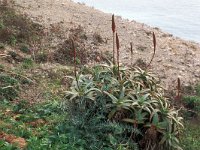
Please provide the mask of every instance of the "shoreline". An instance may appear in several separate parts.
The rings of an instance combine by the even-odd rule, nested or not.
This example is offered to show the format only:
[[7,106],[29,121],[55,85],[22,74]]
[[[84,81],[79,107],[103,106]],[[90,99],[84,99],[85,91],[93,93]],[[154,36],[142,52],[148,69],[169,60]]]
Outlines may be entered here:
[[[163,86],[168,89],[174,89],[178,77],[180,78],[183,85],[187,86],[196,83],[200,80],[200,43],[193,42],[184,40],[178,37],[171,36],[172,34],[167,33],[158,28],[153,28],[148,25],[125,19],[119,16],[116,16],[116,24],[120,42],[120,61],[126,65],[130,65],[130,42],[133,42],[134,63],[138,63],[141,59],[144,63],[148,63],[153,53],[152,33],[154,31],[157,39],[157,47],[156,54],[151,66],[151,70],[160,77],[163,82]],[[112,42],[111,19],[111,14],[106,13],[91,7],[81,4],[76,3],[70,0],[61,0],[57,1],[45,0],[41,1],[21,0],[16,0],[16,4],[22,7],[17,7],[20,11],[26,14],[33,20],[43,25],[48,29],[52,26],[55,26],[59,24],[62,32],[60,33],[64,38],[68,38],[68,32],[71,28],[75,28],[80,25],[86,33],[87,39],[84,44],[87,49],[101,53],[112,52]],[[103,39],[103,43],[96,45],[93,42],[93,38],[94,34],[98,34]],[[52,43],[55,45],[60,43]]]

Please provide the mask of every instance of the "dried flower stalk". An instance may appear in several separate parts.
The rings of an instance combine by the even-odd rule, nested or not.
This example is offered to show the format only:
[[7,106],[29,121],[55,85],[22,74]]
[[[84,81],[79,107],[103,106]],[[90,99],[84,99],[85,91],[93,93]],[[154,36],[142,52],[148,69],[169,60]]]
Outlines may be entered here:
[[119,65],[119,46],[120,48],[119,44],[119,40],[117,32],[116,35],[116,40],[117,54],[117,60],[118,70],[119,80],[120,78]]
[[116,27],[115,23],[114,14],[112,16],[112,25],[113,39],[113,64],[115,64],[115,35]]
[[147,69],[149,67],[153,60],[155,56],[156,48],[156,38],[154,32],[153,33],[153,41],[154,51],[151,59],[148,65],[147,64]]
[[74,63],[74,73],[77,84],[78,89],[79,87],[77,75],[77,71],[76,73],[77,69],[76,58],[76,51],[74,41],[72,38],[71,40],[73,53]]
[[131,66],[133,63],[133,45],[131,41],[130,45],[131,55]]

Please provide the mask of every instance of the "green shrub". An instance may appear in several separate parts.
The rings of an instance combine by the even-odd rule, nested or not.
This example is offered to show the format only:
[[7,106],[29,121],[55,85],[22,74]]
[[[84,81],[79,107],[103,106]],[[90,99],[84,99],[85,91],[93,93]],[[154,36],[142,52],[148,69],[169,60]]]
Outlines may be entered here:
[[181,121],[181,117],[178,116],[178,111],[174,109],[163,95],[163,90],[155,76],[151,73],[138,68],[131,69],[120,67],[119,73],[117,66],[104,64],[92,67],[87,73],[81,72],[73,81],[70,91],[66,91],[66,96],[62,106],[67,110],[70,116],[69,122],[71,123],[76,139],[83,139],[86,141],[82,145],[87,149],[132,149],[171,150],[172,148],[177,149],[181,149],[179,145],[178,135],[182,126]]
[[20,51],[24,53],[30,53],[30,51],[29,46],[25,44],[21,44],[20,47]]
[[183,101],[185,105],[185,107],[191,110],[198,112],[200,112],[200,97],[198,96],[185,96],[184,98],[183,96]]
[[45,52],[39,52],[41,53],[37,53],[35,56],[36,62],[41,63],[47,62],[48,58],[48,54]]
[[31,69],[29,68],[33,67],[34,64],[32,59],[30,58],[25,58],[22,64],[22,67],[25,69]]
[[196,93],[197,94],[195,95],[200,96],[200,84],[199,84],[195,87]]
[[5,47],[3,43],[0,43],[0,49],[4,49]]
[[2,74],[4,73],[0,74],[0,100],[6,99],[8,100],[12,100],[18,97],[19,85],[18,81],[14,78],[6,74]]
[[200,139],[199,132],[200,134],[200,129],[198,124],[195,125],[195,123],[186,123],[186,126],[184,130],[183,134],[181,138],[181,144],[184,150],[198,150],[200,146]]

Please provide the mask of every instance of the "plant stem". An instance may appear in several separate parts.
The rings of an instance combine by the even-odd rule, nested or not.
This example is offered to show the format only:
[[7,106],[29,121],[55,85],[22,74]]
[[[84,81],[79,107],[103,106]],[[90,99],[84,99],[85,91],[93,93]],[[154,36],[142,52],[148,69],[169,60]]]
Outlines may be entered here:
[[115,59],[115,32],[113,32],[113,62],[114,66],[116,62]]

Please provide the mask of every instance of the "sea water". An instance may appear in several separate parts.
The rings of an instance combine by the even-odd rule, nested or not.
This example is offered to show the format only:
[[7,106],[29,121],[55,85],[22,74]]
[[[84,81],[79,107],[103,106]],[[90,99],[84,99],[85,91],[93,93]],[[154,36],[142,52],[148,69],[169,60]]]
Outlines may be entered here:
[[188,40],[197,41],[195,42],[200,42],[200,0],[73,0],[76,2],[82,2],[88,5],[96,8],[108,13],[113,13],[127,19],[134,20],[147,24],[153,27],[158,27],[165,31],[182,38]]

